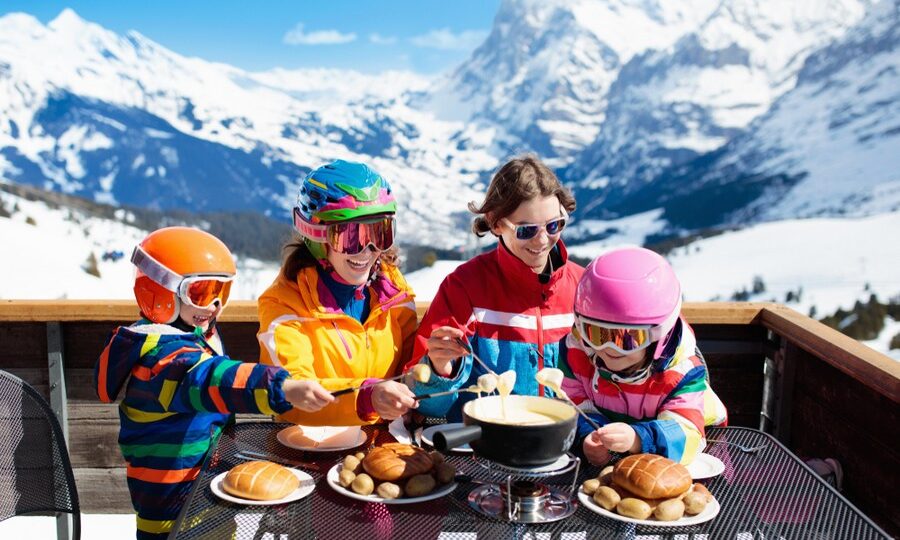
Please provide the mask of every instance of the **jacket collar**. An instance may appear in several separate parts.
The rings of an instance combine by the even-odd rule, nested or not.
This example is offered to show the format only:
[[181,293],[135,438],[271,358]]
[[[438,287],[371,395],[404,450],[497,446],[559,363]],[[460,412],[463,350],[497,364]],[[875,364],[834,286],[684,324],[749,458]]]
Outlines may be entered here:
[[553,288],[563,275],[561,270],[568,260],[567,250],[562,239],[557,242],[550,255],[554,262],[554,269],[547,283],[543,285],[539,280],[539,275],[513,254],[500,238],[498,238],[498,245],[495,251],[497,263],[505,277],[515,283],[532,289]]
[[[333,295],[327,288],[325,283],[320,277],[315,267],[307,267],[298,272],[296,281],[290,284],[299,290],[299,300],[308,312],[317,316],[326,316],[343,315],[342,310],[338,307]],[[372,304],[371,313],[381,310],[386,310],[398,303],[408,301],[411,297],[410,292],[398,269],[382,264],[381,271],[378,276],[368,287]]]

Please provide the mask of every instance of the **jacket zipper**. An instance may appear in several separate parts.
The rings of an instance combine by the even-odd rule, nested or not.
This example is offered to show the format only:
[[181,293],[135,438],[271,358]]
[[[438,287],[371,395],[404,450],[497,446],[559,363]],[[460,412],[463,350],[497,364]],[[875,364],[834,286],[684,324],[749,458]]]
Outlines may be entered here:
[[[544,354],[543,356],[544,347],[542,315],[542,311],[541,307],[546,296],[542,286],[541,295],[541,301],[538,306],[537,311],[537,330],[538,334],[537,338],[538,356],[537,360],[538,364],[538,370],[544,369]],[[544,386],[539,384],[539,396],[545,396],[545,391]]]

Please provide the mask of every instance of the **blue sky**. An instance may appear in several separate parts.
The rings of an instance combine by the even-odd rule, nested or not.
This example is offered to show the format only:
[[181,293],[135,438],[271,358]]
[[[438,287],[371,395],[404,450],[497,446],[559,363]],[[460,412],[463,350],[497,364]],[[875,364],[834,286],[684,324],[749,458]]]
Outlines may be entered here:
[[74,9],[82,18],[121,34],[129,30],[135,30],[177,53],[230,64],[252,71],[274,68],[326,67],[355,69],[369,73],[392,69],[404,69],[431,74],[450,69],[468,57],[490,30],[500,0],[323,0],[285,0],[254,2],[231,0],[210,1],[198,0],[131,2],[100,0],[60,2],[37,0],[3,0],[0,4],[0,14],[17,11],[29,13],[46,24],[67,7]]

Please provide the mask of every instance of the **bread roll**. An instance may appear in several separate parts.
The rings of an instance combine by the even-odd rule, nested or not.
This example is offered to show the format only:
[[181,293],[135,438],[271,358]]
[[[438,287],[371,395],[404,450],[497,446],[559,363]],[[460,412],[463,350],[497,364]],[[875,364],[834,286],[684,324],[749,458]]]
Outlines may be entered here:
[[432,457],[423,449],[409,445],[397,443],[387,443],[370,451],[362,461],[363,467],[367,473],[377,480],[386,481],[392,481],[404,479],[429,472],[433,466]]
[[288,469],[278,464],[267,461],[249,461],[236,466],[229,471],[222,482],[222,489],[229,494],[245,499],[258,500],[277,500],[287,496],[299,487],[299,478]]
[[692,485],[692,480],[688,471],[684,466],[664,457],[651,454],[636,454],[625,457],[616,464],[613,473],[613,482],[644,499],[666,499],[680,496],[690,489]]

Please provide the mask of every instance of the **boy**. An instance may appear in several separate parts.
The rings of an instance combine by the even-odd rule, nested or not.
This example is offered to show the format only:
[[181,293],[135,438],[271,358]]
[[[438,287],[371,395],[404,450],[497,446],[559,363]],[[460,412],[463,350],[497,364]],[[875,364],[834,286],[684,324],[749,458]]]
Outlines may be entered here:
[[127,464],[127,482],[137,517],[137,539],[165,538],[171,529],[211,446],[233,413],[281,414],[295,407],[312,413],[335,399],[316,382],[290,379],[287,371],[280,368],[236,361],[225,356],[214,322],[227,303],[236,268],[231,253],[221,241],[204,231],[185,227],[171,227],[154,231],[135,248],[131,259],[137,268],[134,291],[143,318],[130,326],[114,330],[94,369],[98,395],[103,402],[113,402],[127,380],[127,386],[119,410],[120,422],[119,445]]

